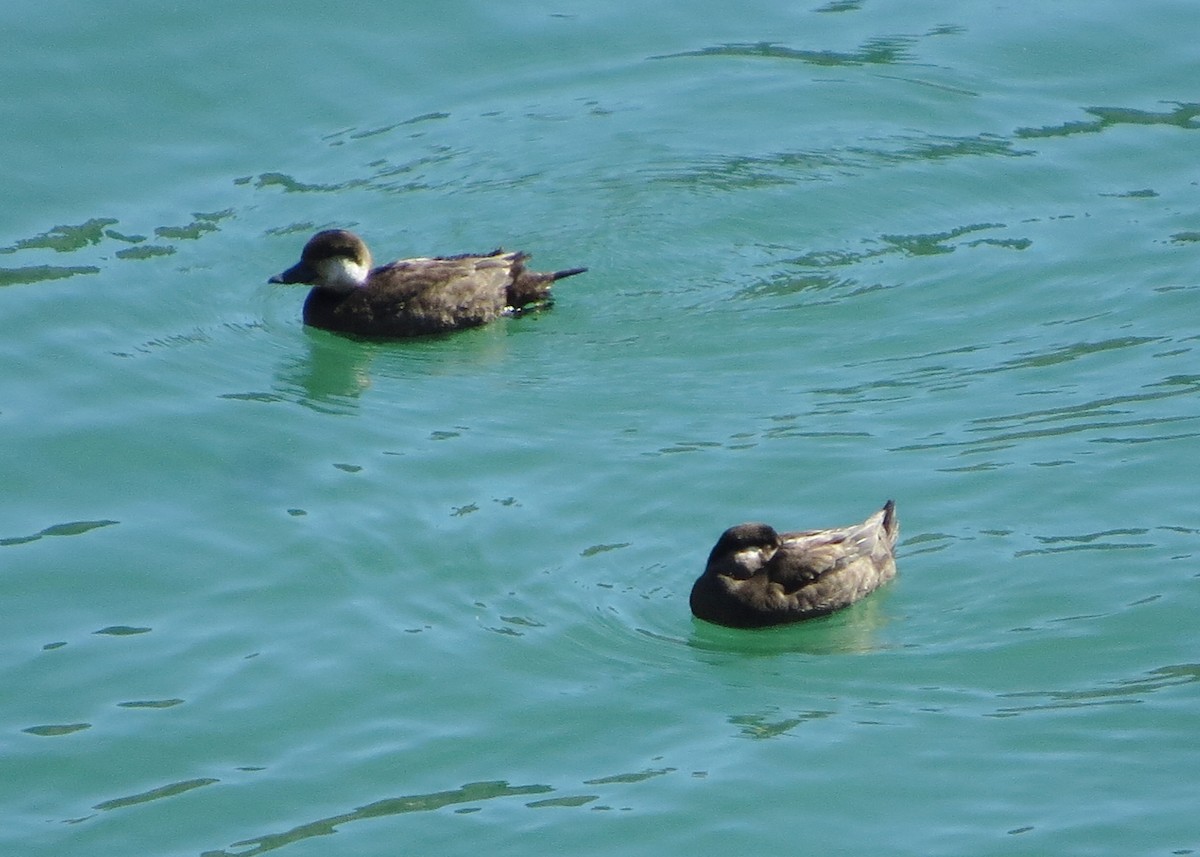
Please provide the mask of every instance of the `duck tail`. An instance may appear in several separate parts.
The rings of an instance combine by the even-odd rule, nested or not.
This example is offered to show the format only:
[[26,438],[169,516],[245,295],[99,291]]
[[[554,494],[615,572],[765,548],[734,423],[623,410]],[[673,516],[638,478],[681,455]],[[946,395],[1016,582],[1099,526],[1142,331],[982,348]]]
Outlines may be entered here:
[[583,267],[551,272],[542,272],[530,271],[525,268],[522,259],[517,259],[513,270],[514,276],[507,290],[507,302],[509,306],[518,309],[534,303],[546,302],[550,300],[550,287],[557,280],[584,272],[588,269]]
[[888,535],[890,540],[894,543],[898,534],[899,524],[895,509],[895,500],[889,499],[882,508],[883,514],[882,527]]
[[588,267],[578,267],[552,272],[551,277],[552,281],[556,281],[562,279],[580,274],[588,271]]

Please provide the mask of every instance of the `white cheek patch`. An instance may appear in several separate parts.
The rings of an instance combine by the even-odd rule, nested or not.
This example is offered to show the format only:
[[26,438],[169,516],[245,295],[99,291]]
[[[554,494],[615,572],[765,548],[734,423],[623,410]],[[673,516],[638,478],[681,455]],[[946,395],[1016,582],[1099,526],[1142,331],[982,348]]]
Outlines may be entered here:
[[321,261],[319,268],[323,285],[334,288],[349,290],[362,286],[365,282],[369,273],[369,267],[365,264],[356,261],[346,257],[336,257]]
[[348,261],[346,265],[346,271],[355,284],[359,286],[365,284],[369,274],[370,269],[366,264]]
[[748,548],[736,552],[734,555],[734,560],[736,564],[743,568],[756,571],[764,565],[764,558],[763,551],[759,548]]

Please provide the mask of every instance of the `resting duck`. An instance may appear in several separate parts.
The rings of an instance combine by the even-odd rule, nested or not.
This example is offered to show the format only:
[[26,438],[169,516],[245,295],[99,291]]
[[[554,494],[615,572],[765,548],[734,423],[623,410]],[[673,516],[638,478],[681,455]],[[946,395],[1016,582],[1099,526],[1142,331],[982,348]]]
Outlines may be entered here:
[[860,600],[896,575],[894,548],[899,529],[894,502],[889,499],[882,509],[861,523],[843,528],[785,533],[780,534],[764,523],[746,523],[725,530],[710,554],[704,573],[696,580],[689,598],[694,616],[713,623],[740,628],[762,627],[807,619],[828,614]]
[[374,269],[368,247],[357,235],[345,230],[319,231],[306,243],[298,263],[268,281],[274,283],[301,283],[313,285],[303,306],[303,320],[308,325],[332,331],[370,337],[410,337],[484,325],[503,314],[548,301],[552,282],[588,270],[580,267],[545,274],[525,269],[526,254],[498,249],[489,254],[403,259]]

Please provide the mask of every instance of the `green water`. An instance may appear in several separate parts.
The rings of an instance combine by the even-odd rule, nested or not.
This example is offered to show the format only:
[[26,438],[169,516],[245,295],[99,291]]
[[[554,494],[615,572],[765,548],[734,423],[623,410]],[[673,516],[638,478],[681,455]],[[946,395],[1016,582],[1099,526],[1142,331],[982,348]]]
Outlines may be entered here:
[[[0,208],[0,414],[0,853],[17,855],[770,854],[1189,854],[1200,846],[1196,812],[1200,659],[1196,654],[1200,365],[1196,356],[1200,258],[1200,11],[1188,3],[884,3],[592,5],[562,4],[156,6],[59,3],[0,10],[5,205]],[[380,258],[508,247],[530,251],[544,270],[588,264],[590,273],[561,283],[553,310],[449,337],[394,344],[354,342],[301,326],[302,289],[266,285],[317,228],[335,225],[359,230]],[[797,529],[859,521],[892,496],[902,521],[898,580],[847,612],[791,628],[742,633],[693,621],[686,594],[720,531],[746,519]]]

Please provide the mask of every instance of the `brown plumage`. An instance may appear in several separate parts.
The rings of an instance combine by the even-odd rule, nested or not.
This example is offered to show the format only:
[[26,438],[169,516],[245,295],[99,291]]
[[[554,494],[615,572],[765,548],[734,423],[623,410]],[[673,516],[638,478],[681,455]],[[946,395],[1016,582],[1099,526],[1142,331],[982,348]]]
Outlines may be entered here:
[[860,524],[840,528],[779,534],[767,524],[749,523],[728,528],[711,551],[704,573],[695,581],[690,598],[691,610],[698,618],[718,624],[739,628],[762,627],[822,616],[852,604],[896,576],[894,549],[899,529],[894,502],[889,499],[883,508]]
[[547,303],[553,281],[584,272],[587,268],[575,268],[553,272],[536,272],[525,269],[526,253],[497,250],[487,254],[405,259],[374,268],[366,244],[356,235],[343,229],[318,232],[307,242],[297,264],[269,280],[276,283],[303,283],[313,285],[302,310],[305,324],[332,331],[368,337],[395,338],[434,334],[485,324],[504,314]]

